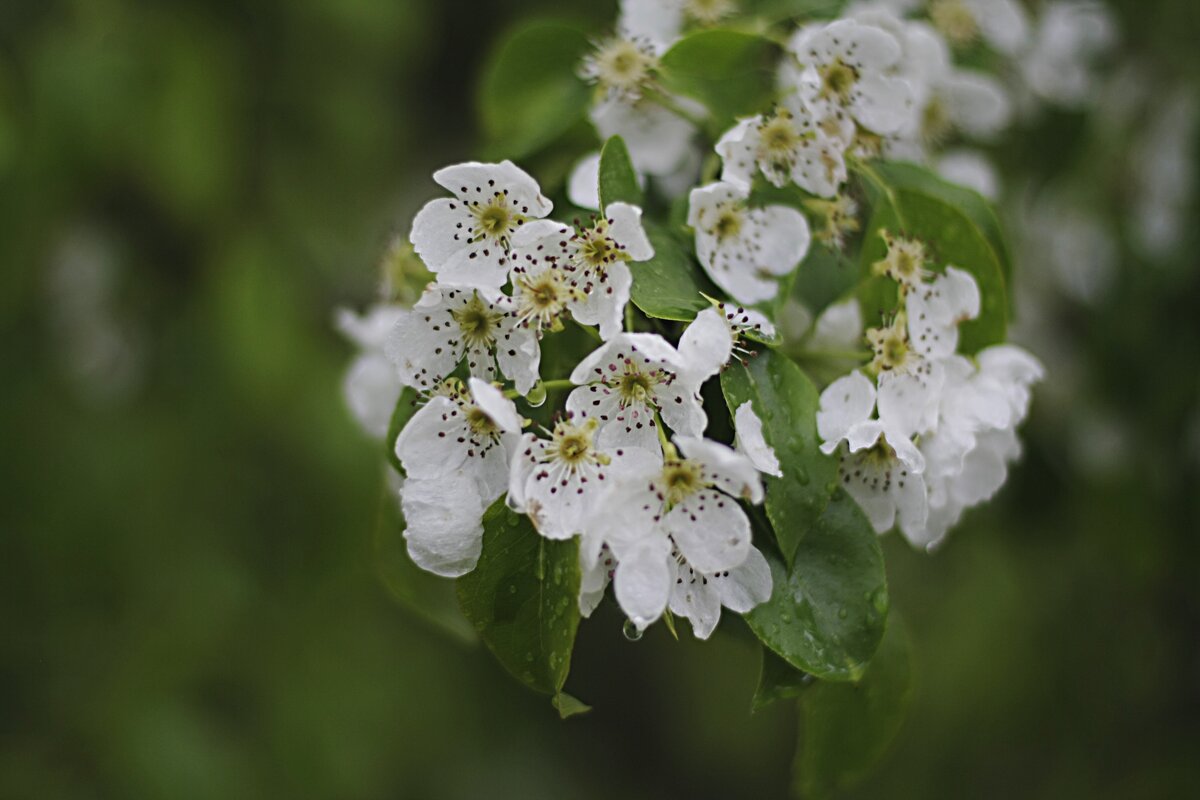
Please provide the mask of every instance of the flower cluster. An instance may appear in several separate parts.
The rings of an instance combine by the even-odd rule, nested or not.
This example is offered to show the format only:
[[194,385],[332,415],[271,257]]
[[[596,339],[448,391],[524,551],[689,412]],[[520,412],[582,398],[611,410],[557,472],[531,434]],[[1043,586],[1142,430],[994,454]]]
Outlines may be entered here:
[[[588,219],[561,222],[536,179],[512,162],[457,164],[433,174],[448,196],[428,201],[411,223],[412,256],[433,278],[410,305],[385,305],[362,319],[346,314],[340,323],[365,351],[347,379],[347,394],[359,419],[377,437],[392,431],[409,554],[420,567],[444,576],[464,576],[480,562],[486,510],[502,499],[545,539],[579,542],[580,612],[588,616],[609,589],[636,630],[668,615],[688,617],[698,638],[713,632],[723,607],[743,614],[772,597],[772,573],[747,511],[788,474],[751,402],[732,407],[711,427],[702,388],[733,361],[748,363],[762,348],[803,344],[824,359],[816,378],[826,385],[814,425],[827,455],[838,458],[840,483],[880,534],[897,526],[913,544],[931,548],[971,508],[996,493],[1020,447],[1015,435],[1042,369],[1032,355],[1006,344],[960,353],[960,327],[979,317],[985,300],[970,267],[935,263],[936,243],[885,231],[886,255],[874,266],[875,280],[894,283],[898,302],[880,324],[863,331],[863,310],[854,299],[831,304],[808,334],[797,333],[790,280],[816,246],[841,255],[863,238],[863,181],[874,159],[909,159],[959,173],[968,184],[995,188],[984,159],[960,145],[989,142],[1014,116],[1014,90],[987,74],[955,63],[958,54],[981,43],[1003,58],[1020,59],[1030,46],[1030,22],[1014,0],[932,0],[920,15],[910,2],[856,2],[838,20],[803,23],[785,39],[770,106],[721,124],[713,110],[672,88],[670,50],[692,30],[737,14],[737,3],[690,0],[624,0],[614,31],[578,62],[576,75],[594,87],[588,116],[601,140],[621,136],[634,173],[624,197],[646,196],[648,209],[672,208],[670,221],[648,234],[639,206],[600,197],[601,153],[582,157],[562,188],[573,206],[594,211]],[[701,289],[662,314],[631,302],[663,269],[654,244],[668,240],[705,274],[719,296],[697,314]],[[580,331],[590,338],[590,352],[579,349]],[[543,352],[557,374],[543,376]]]
[[817,423],[824,453],[840,453],[840,483],[864,510],[877,532],[884,533],[896,524],[914,546],[935,547],[968,508],[991,498],[1005,481],[1008,463],[1020,455],[1015,430],[1028,413],[1031,386],[1042,377],[1042,367],[1032,356],[1014,345],[999,345],[982,350],[973,360],[958,353],[959,326],[980,314],[980,292],[972,275],[951,265],[935,274],[923,242],[887,235],[887,256],[876,264],[876,271],[898,285],[899,309],[890,323],[865,331],[873,356],[865,371],[857,370],[831,383],[821,395]]

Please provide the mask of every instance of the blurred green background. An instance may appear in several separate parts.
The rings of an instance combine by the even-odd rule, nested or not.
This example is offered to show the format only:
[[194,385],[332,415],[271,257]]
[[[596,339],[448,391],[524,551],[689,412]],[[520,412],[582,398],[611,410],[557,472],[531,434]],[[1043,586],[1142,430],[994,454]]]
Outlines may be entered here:
[[[463,645],[409,614],[389,596],[375,544],[383,460],[343,410],[339,381],[353,351],[331,328],[332,308],[371,302],[380,253],[434,189],[429,171],[476,152],[472,92],[486,50],[513,21],[548,8],[608,25],[614,3],[540,2],[445,3],[434,0],[6,0],[0,8],[0,368],[4,465],[0,485],[0,798],[174,798],[777,797],[786,794],[797,721],[787,703],[750,715],[759,657],[753,641],[732,621],[710,643],[672,642],[660,625],[638,643],[627,642],[611,607],[583,626],[568,690],[596,706],[590,715],[561,723],[547,701],[512,682],[481,647]],[[911,552],[893,536],[885,544],[894,603],[913,633],[919,684],[912,714],[880,772],[857,793],[863,797],[1200,797],[1200,417],[1199,238],[1190,224],[1188,241],[1167,264],[1146,262],[1128,248],[1109,300],[1059,309],[1082,377],[1056,404],[1035,404],[1026,457],[997,502],[974,514],[936,557]],[[1193,2],[1122,2],[1125,47],[1175,76],[1197,77],[1197,11]],[[1046,176],[1069,169],[1095,173],[1096,193],[1120,201],[1121,181],[1105,163],[1079,160],[1090,124],[1079,115],[1054,114],[1020,136],[1007,157]],[[1067,422],[1097,412],[1112,424],[1081,443]]]

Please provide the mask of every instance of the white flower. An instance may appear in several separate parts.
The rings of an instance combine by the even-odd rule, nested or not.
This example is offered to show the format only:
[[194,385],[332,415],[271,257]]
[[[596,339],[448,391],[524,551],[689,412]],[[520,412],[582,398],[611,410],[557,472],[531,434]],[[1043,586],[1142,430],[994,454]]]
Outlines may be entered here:
[[774,450],[766,441],[762,431],[762,421],[754,411],[752,404],[748,401],[739,406],[734,414],[735,442],[735,449],[747,457],[759,471],[777,477],[782,477],[783,473]]
[[683,24],[685,0],[621,0],[617,24],[617,29],[623,36],[635,38],[651,43],[655,53],[660,54],[679,38]]
[[[616,96],[602,100],[590,109],[589,116],[600,139],[605,140],[615,135],[621,136],[627,146],[633,165],[638,172],[654,176],[666,176],[676,172],[689,158],[695,129],[692,123],[661,105],[646,98],[632,102]],[[673,97],[673,102],[691,113],[703,114],[704,108],[685,98]]]
[[947,378],[940,405],[937,431],[921,439],[920,449],[926,458],[925,478],[929,494],[929,517],[924,527],[914,527],[904,532],[915,545],[931,548],[940,542],[966,509],[990,499],[1003,484],[1007,473],[1007,465],[1021,452],[1014,431],[1028,413],[1031,386],[1043,377],[1043,369],[1039,362],[1020,348],[1002,344],[985,350],[977,355],[978,368],[963,357],[955,356],[946,361]]
[[929,0],[929,15],[935,27],[956,47],[965,47],[980,37],[997,52],[1011,56],[1028,46],[1029,24],[1025,10],[1017,0]]
[[826,25],[812,25],[799,30],[788,46],[799,66],[799,72],[791,82],[808,105],[822,103],[846,113],[865,129],[880,135],[894,134],[904,123],[913,102],[912,89],[907,81],[892,74],[901,60],[902,48],[896,38],[881,28],[849,19],[842,19]]
[[409,421],[396,440],[395,451],[407,476],[400,495],[407,524],[405,534],[413,560],[424,569],[446,576],[457,576],[473,569],[480,551],[482,530],[480,522],[484,510],[507,490],[511,442],[505,439],[520,433],[522,422],[512,402],[490,384],[471,377],[466,391],[458,381],[447,382]]
[[708,638],[719,622],[721,606],[743,615],[771,598],[773,582],[769,566],[759,549],[751,547],[744,561],[734,569],[705,574],[691,567],[681,554],[674,554],[675,578],[670,594],[669,607],[673,614],[688,618],[691,622],[694,635],[703,640]]
[[930,430],[936,425],[937,398],[945,377],[942,361],[928,358],[912,340],[904,314],[900,313],[891,324],[880,328],[869,329],[866,334],[874,355],[872,367],[879,377],[878,404],[881,418],[886,418],[897,433],[907,436]]
[[[596,211],[600,209],[599,186],[599,172],[601,155],[599,151],[594,151],[581,158],[572,169],[568,179],[567,190],[567,196],[571,203],[580,208]],[[644,189],[646,181],[643,174],[635,171],[638,186]]]
[[515,447],[508,484],[508,503],[511,508],[527,515],[539,533],[549,539],[560,540],[569,538],[580,532],[596,510],[596,504],[610,475],[618,475],[625,471],[643,470],[657,462],[657,455],[636,447],[601,448],[596,441],[597,419],[560,419],[547,440],[526,433]]
[[535,332],[520,324],[515,301],[497,292],[466,287],[434,284],[429,287],[415,306],[402,314],[393,327],[384,349],[399,371],[400,380],[406,385],[429,391],[453,371],[465,356],[472,375],[488,379],[494,378],[497,361],[503,374],[513,380],[519,392],[527,393],[538,380],[540,350]]
[[965,149],[948,150],[936,161],[934,168],[941,177],[953,183],[975,191],[989,200],[994,201],[999,198],[1001,187],[1000,178],[995,167],[987,157],[978,151]]
[[582,538],[585,566],[602,557],[605,545],[617,561],[613,576],[617,600],[631,621],[641,630],[657,619],[670,604],[672,610],[693,620],[694,633],[705,639],[716,625],[720,604],[744,612],[770,597],[771,576],[760,554],[752,547],[750,523],[736,498],[759,504],[763,496],[759,473],[747,457],[721,444],[694,437],[675,437],[678,450],[670,447],[659,470],[624,473],[624,480],[609,487],[604,504],[605,513],[592,516]]
[[748,193],[756,172],[760,171],[769,182],[780,187],[792,182],[809,193],[824,197],[834,197],[847,178],[844,151],[852,135],[853,122],[849,122],[850,134],[846,136],[844,127],[834,118],[834,125],[837,135],[829,135],[813,114],[793,104],[779,107],[769,115],[761,115],[741,120],[721,137],[714,148],[723,160],[722,182],[735,185]]
[[497,164],[469,162],[444,168],[434,173],[434,180],[456,197],[436,199],[426,204],[415,217],[410,238],[418,254],[429,268],[442,282],[497,290],[506,282],[510,265],[510,240],[517,230],[529,220],[548,216],[553,204],[543,196],[536,180],[508,160]]
[[700,385],[719,370],[728,359],[732,346],[729,329],[715,309],[706,309],[685,332],[678,351],[658,335],[642,333],[621,333],[586,357],[571,374],[570,380],[578,386],[567,398],[567,411],[577,417],[594,419],[600,424],[600,443],[606,448],[635,446],[657,453],[659,446],[655,411],[675,433],[694,436],[702,434],[708,422],[699,394]]
[[715,307],[728,325],[737,351],[737,344],[741,337],[748,336],[758,341],[771,342],[778,338],[777,329],[767,316],[758,311],[738,305],[724,302],[716,302]]
[[909,336],[914,347],[926,358],[938,359],[947,357],[957,351],[959,323],[979,317],[981,300],[978,285],[971,274],[953,267],[948,267],[930,283],[923,283],[910,290],[906,299]]
[[864,324],[860,304],[856,298],[851,298],[828,306],[817,319],[806,345],[810,350],[834,353],[856,351],[864,345]]
[[398,306],[378,304],[361,316],[347,309],[338,310],[336,321],[338,329],[360,347],[361,351],[349,368],[343,381],[343,393],[350,410],[363,430],[371,436],[380,439],[386,435],[402,386],[395,367],[384,354],[384,347],[389,333],[402,311]]
[[924,467],[923,457],[906,432],[881,411],[878,420],[874,416],[877,400],[876,386],[858,370],[831,383],[822,393],[816,418],[818,434],[822,440],[821,451],[827,454],[833,454],[842,442],[846,442],[849,452],[855,453],[873,448],[881,441],[915,472],[920,473]]
[[1117,37],[1116,25],[1108,9],[1103,4],[1086,0],[1065,0],[1052,3],[1045,8],[1039,21],[1032,49],[1020,59],[1022,73],[1029,87],[1037,96],[1054,103],[1070,107],[1079,107],[1091,100],[1097,87],[1093,72],[1096,62],[1115,45]]
[[608,339],[620,332],[633,278],[626,262],[648,260],[655,254],[641,225],[641,210],[625,203],[610,203],[603,217],[594,221],[592,227],[576,229],[548,220],[530,223],[514,238],[512,279],[518,319],[539,329],[553,325],[566,310],[580,323],[599,326],[602,338]]
[[740,303],[754,304],[775,298],[779,290],[777,278],[793,271],[807,254],[811,243],[811,236],[806,218],[798,210],[782,205],[750,208],[748,190],[730,182],[719,182],[692,190],[689,199],[688,224],[694,228],[697,255],[703,267],[715,283]]

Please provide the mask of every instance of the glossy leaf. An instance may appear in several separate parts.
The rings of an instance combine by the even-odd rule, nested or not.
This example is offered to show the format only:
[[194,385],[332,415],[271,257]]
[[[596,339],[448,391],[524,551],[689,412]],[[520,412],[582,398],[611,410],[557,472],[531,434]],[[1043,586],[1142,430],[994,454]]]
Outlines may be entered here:
[[814,684],[813,676],[796,668],[765,646],[762,650],[762,662],[759,682],[752,701],[752,711],[758,711],[777,701],[799,697],[808,688]]
[[784,473],[782,478],[765,476],[766,496],[764,506],[786,564],[791,565],[799,542],[820,518],[836,485],[837,474],[836,461],[820,452],[815,420],[820,398],[816,388],[796,364],[778,352],[766,350],[745,364],[733,363],[721,374],[721,386],[731,413],[748,400],[763,423],[763,435],[775,451]]
[[883,559],[876,535],[856,504],[845,492],[837,491],[817,523],[803,532],[796,551],[794,567],[789,571],[781,558],[768,548],[763,551],[771,567],[773,580],[772,598],[745,615],[749,625],[763,643],[792,666],[824,680],[850,681],[859,679],[877,649],[885,627],[889,604]]
[[[925,242],[933,260],[929,267],[938,272],[950,264],[971,273],[979,285],[982,303],[980,317],[961,325],[960,350],[971,353],[1005,340],[1008,316],[1007,285],[1001,260],[986,230],[943,189],[934,189],[939,179],[929,175],[918,182],[911,173],[915,168],[888,171],[885,164],[883,171],[873,168],[861,173],[868,183],[873,211],[866,233],[861,255],[860,274],[865,278],[858,292],[867,325],[876,325],[898,305],[895,282],[872,274],[872,265],[884,257],[887,250],[879,231],[905,234]],[[900,185],[891,185],[890,180],[901,174],[905,176]]]
[[510,673],[529,687],[550,695],[558,695],[566,680],[580,616],[577,603],[580,581],[577,541],[548,541],[535,531],[527,517],[513,513],[501,498],[484,514],[483,550],[476,569],[456,581],[460,606],[490,650]]
[[724,130],[737,116],[758,113],[769,107],[773,98],[776,63],[781,53],[780,46],[768,39],[755,34],[730,30],[702,30],[683,37],[664,54],[661,60],[662,79],[668,90],[693,98],[706,106],[720,129]]
[[523,25],[502,41],[485,66],[478,97],[480,118],[495,157],[516,159],[534,152],[553,141],[584,117],[590,98],[590,89],[577,75],[578,65],[590,46],[587,36],[581,29],[557,22],[537,21]]
[[630,296],[634,305],[648,316],[666,320],[689,321],[700,311],[711,306],[704,294],[715,295],[717,291],[702,273],[683,244],[663,227],[647,221],[643,223],[656,255],[648,261],[629,264],[634,278]]
[[804,692],[800,702],[801,725],[794,771],[795,788],[800,796],[814,798],[825,797],[852,786],[868,774],[883,756],[899,732],[907,714],[912,692],[912,673],[910,649],[904,626],[898,617],[893,617],[878,651],[858,683],[817,683]]
[[599,193],[602,210],[611,203],[621,201],[641,208],[644,203],[644,197],[625,142],[620,136],[612,136],[605,144],[602,150],[599,171]]

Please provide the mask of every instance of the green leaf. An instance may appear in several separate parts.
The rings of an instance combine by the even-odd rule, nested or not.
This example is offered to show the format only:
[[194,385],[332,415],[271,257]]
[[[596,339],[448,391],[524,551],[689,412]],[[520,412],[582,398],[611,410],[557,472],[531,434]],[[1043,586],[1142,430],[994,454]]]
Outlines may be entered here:
[[602,148],[599,172],[599,193],[602,210],[613,202],[625,202],[640,208],[644,203],[644,197],[626,145],[620,136],[612,136]]
[[762,647],[762,663],[759,682],[752,701],[752,710],[756,712],[779,700],[797,698],[815,682],[812,676],[805,672],[796,668],[767,648]]
[[876,535],[856,503],[842,491],[835,493],[818,522],[803,533],[796,552],[793,570],[789,571],[780,557],[769,548],[763,550],[772,570],[773,596],[746,615],[747,623],[762,642],[791,665],[824,680],[843,681],[858,680],[878,647],[886,622],[889,604],[883,558]]
[[818,683],[803,694],[800,704],[801,724],[794,770],[795,788],[800,796],[815,798],[828,796],[836,791],[848,789],[868,774],[884,755],[901,728],[908,711],[912,692],[911,654],[905,629],[900,619],[894,615],[879,650],[857,684]]
[[490,650],[510,673],[529,687],[550,695],[559,695],[569,671],[572,651],[580,616],[577,603],[580,581],[577,541],[549,541],[536,532],[526,516],[511,512],[502,497],[484,514],[483,550],[476,569],[456,582],[460,606]]
[[655,255],[650,261],[630,263],[633,279],[631,298],[633,303],[648,316],[666,320],[689,321],[700,311],[711,306],[704,294],[716,295],[717,291],[700,271],[687,249],[667,230],[649,221],[643,222]]
[[773,100],[776,63],[781,52],[780,45],[759,35],[731,30],[714,29],[695,32],[680,39],[661,58],[661,77],[668,90],[698,100],[709,109],[717,129],[724,130],[739,116],[758,113],[767,109]]
[[819,17],[824,18],[832,18],[837,16],[845,4],[845,0],[743,0],[742,10],[747,14],[752,14],[770,21],[777,21],[786,19]]
[[995,251],[1007,283],[1011,280],[1012,265],[1006,237],[993,207],[984,197],[974,190],[949,182],[925,168],[908,162],[884,162],[875,166],[876,172],[893,188],[923,193],[941,200],[945,203],[962,211],[982,232]]
[[481,122],[495,157],[520,158],[540,149],[566,132],[584,116],[590,100],[590,90],[577,75],[578,64],[590,47],[587,35],[578,28],[557,22],[535,21],[524,24],[504,39],[488,59],[478,93],[478,105]]
[[765,509],[786,564],[791,565],[799,543],[820,518],[836,485],[837,475],[836,460],[820,452],[815,420],[820,398],[816,388],[796,364],[778,352],[766,350],[745,364],[732,363],[721,374],[721,384],[731,415],[748,400],[762,422],[765,440],[774,448],[784,474],[781,478],[766,476]]
[[[909,166],[881,165],[859,172],[869,183],[874,211],[866,233],[861,255],[860,274],[865,278],[858,292],[867,326],[876,325],[897,305],[896,286],[891,280],[873,274],[872,265],[885,256],[886,246],[878,232],[885,230],[916,238],[926,243],[933,259],[932,267],[939,271],[949,264],[971,273],[978,283],[981,294],[981,313],[978,319],[966,322],[961,327],[960,349],[968,354],[1004,341],[1008,316],[1007,284],[1001,259],[986,230],[965,207],[956,204],[955,195],[959,190],[927,173],[919,181],[913,172],[925,173],[922,169]],[[901,183],[891,184],[898,176]]]
[[373,541],[374,561],[380,579],[393,598],[409,611],[460,642],[472,644],[478,641],[476,633],[459,608],[453,582],[424,571],[415,565],[409,557],[403,536],[404,524],[398,505],[397,495],[386,487],[381,495],[379,512]]
[[559,692],[552,699],[552,704],[559,713],[560,718],[564,720],[591,711],[591,707],[574,697],[564,692]]
[[398,399],[391,418],[387,434],[385,438],[385,453],[389,463],[396,472],[403,476],[405,472],[395,452],[395,444],[402,430],[417,409],[416,401],[417,395],[414,389],[410,387],[404,387]]

